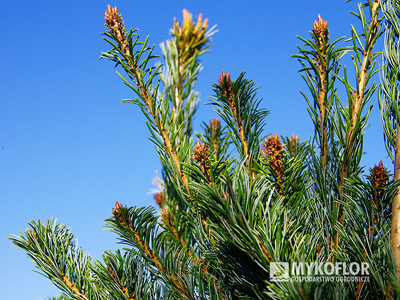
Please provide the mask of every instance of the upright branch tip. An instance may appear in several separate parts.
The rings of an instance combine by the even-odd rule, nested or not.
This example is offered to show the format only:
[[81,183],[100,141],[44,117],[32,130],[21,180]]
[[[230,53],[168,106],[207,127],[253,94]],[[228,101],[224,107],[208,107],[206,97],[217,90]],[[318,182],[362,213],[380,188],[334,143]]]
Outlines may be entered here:
[[313,27],[313,31],[316,37],[316,42],[318,43],[318,47],[319,46],[323,45],[325,39],[326,43],[327,43],[329,39],[329,32],[328,25],[328,21],[324,21],[320,15],[318,15],[318,20],[314,22]]
[[111,8],[111,6],[107,4],[107,10],[105,10],[105,23],[106,21],[105,27],[109,29],[116,37],[119,45],[126,55],[130,55],[129,46],[125,33],[125,30],[124,21],[122,17],[118,12],[118,11],[117,7]]
[[223,92],[225,96],[229,99],[232,93],[232,83],[230,75],[230,73],[227,73],[227,75],[223,69],[222,72],[218,80],[219,86]]
[[276,178],[278,183],[282,185],[283,181],[282,180],[283,162],[283,158],[285,154],[284,151],[284,146],[280,141],[279,137],[277,133],[274,134],[276,135],[272,136],[271,136],[267,139],[265,139],[265,143],[263,144],[263,148],[262,150],[264,154],[268,159],[269,164],[271,165],[276,174]]
[[370,169],[370,175],[369,177],[373,183],[375,188],[377,190],[383,187],[388,184],[391,175],[389,172],[383,165],[382,159],[378,165],[375,164],[373,168]]
[[197,140],[196,146],[194,148],[194,152],[192,157],[198,162],[203,162],[207,160],[208,159],[209,151],[206,145],[200,143],[200,140]]
[[214,119],[210,120],[210,125],[209,127],[213,135],[215,135],[215,134],[221,127],[220,121],[215,117]]
[[208,43],[208,39],[206,33],[208,26],[208,19],[203,20],[202,14],[199,15],[196,24],[191,15],[186,9],[183,9],[183,19],[182,24],[175,20],[171,34],[177,39],[178,43],[178,50],[181,56],[185,52],[184,50],[190,48],[188,47],[193,47],[192,51],[200,50]]
[[117,201],[116,203],[116,207],[112,209],[113,217],[117,220],[124,226],[128,225],[124,222],[123,210],[126,209],[126,205],[125,207]]
[[210,152],[205,144],[201,144],[199,139],[196,144],[194,148],[194,153],[192,157],[198,162],[203,173],[211,185],[211,179],[210,174],[209,172],[210,168],[208,160],[209,158]]
[[292,155],[295,153],[295,149],[296,145],[300,143],[300,141],[297,135],[296,137],[294,133],[292,133],[292,135],[289,139],[290,147],[290,151]]

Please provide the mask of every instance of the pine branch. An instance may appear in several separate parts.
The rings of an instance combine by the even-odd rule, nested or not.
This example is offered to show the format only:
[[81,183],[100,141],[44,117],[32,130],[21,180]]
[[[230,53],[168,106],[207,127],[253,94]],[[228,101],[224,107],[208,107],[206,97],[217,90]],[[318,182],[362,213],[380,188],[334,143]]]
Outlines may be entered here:
[[261,99],[256,99],[256,90],[254,81],[244,79],[245,72],[241,73],[237,79],[233,83],[228,72],[228,75],[223,71],[218,81],[218,85],[213,84],[214,96],[211,100],[211,104],[215,106],[217,112],[226,123],[231,133],[234,142],[238,151],[245,160],[250,172],[252,173],[254,179],[256,174],[253,169],[254,161],[259,158],[260,150],[260,137],[266,116],[270,113],[268,110],[260,108]]
[[[361,115],[362,110],[376,89],[374,82],[366,92],[368,83],[374,73],[375,60],[377,56],[373,51],[376,41],[381,36],[380,24],[382,19],[379,15],[381,4],[380,0],[369,1],[367,5],[370,11],[370,20],[368,25],[360,3],[358,14],[354,13],[361,22],[363,29],[363,33],[359,34],[352,26],[352,39],[356,58],[354,64],[359,62],[359,66],[355,65],[357,84],[357,88],[354,89],[345,81],[348,96],[348,111],[346,117],[348,124],[346,130],[346,141],[344,151],[341,173],[342,187],[347,177],[351,176],[354,171],[350,170],[348,166],[353,158],[358,153],[358,140],[365,125],[366,119],[362,120]],[[359,36],[365,36],[365,44],[362,45]],[[361,56],[357,47],[357,42],[362,51]],[[356,152],[354,148],[356,146]]]
[[100,279],[105,289],[109,291],[111,299],[125,299],[129,300],[138,299],[162,299],[160,292],[162,288],[157,279],[153,276],[152,276],[142,259],[130,251],[128,251],[122,254],[118,249],[115,253],[107,251],[103,254],[103,262],[96,261],[94,270]]
[[[107,220],[108,224],[108,229],[115,232],[121,236],[121,241],[126,244],[131,245],[137,248],[157,270],[153,275],[160,277],[167,284],[172,284],[182,297],[195,300],[196,299],[185,286],[180,277],[178,277],[164,266],[159,257],[150,246],[151,242],[155,248],[162,246],[157,242],[160,237],[157,233],[157,217],[153,216],[151,210],[145,210],[141,209],[137,210],[133,208],[126,208],[117,202],[116,207],[113,211],[113,217]],[[159,250],[166,251],[161,249]],[[173,249],[168,250],[172,251]]]
[[93,299],[100,299],[105,292],[98,288],[98,282],[91,270],[91,260],[88,254],[84,254],[77,246],[77,242],[73,240],[73,235],[63,224],[56,224],[55,220],[51,219],[45,223],[31,221],[29,224],[31,228],[25,231],[25,236],[21,233],[19,237],[15,236],[10,239],[16,246],[26,251],[28,256],[34,261],[37,267],[45,277],[49,278],[55,285],[70,297],[84,300]]
[[[112,8],[108,5],[108,9],[105,13],[106,25],[110,30],[110,32],[120,47],[119,49],[114,49],[110,51],[111,56],[103,54],[103,57],[112,58],[122,65],[129,73],[133,78],[139,90],[134,89],[138,95],[144,102],[148,110],[149,114],[153,117],[154,123],[158,127],[160,135],[162,136],[166,149],[171,156],[175,164],[178,173],[182,180],[183,184],[187,187],[188,181],[187,175],[183,172],[182,173],[180,160],[173,147],[169,135],[164,126],[163,119],[159,118],[159,114],[156,110],[156,108],[152,94],[147,87],[149,83],[149,79],[145,84],[143,75],[149,72],[143,68],[147,65],[147,60],[155,56],[151,56],[152,48],[146,59],[141,65],[143,65],[142,70],[139,66],[139,60],[146,49],[147,41],[143,43],[143,47],[135,56],[131,54],[135,45],[139,45],[136,41],[132,44],[131,35],[126,36],[122,18],[118,13],[117,8]],[[122,58],[117,56],[120,52]]]

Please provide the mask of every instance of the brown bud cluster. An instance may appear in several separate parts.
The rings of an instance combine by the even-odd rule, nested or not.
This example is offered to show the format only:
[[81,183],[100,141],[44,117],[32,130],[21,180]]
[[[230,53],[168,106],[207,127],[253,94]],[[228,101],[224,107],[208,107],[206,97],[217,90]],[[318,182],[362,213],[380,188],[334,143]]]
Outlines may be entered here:
[[230,75],[230,73],[226,74],[224,70],[223,70],[218,80],[219,86],[223,92],[225,96],[229,99],[231,98],[232,92],[232,83]]
[[324,21],[320,15],[318,15],[318,20],[314,22],[313,26],[313,30],[319,41],[320,39],[325,39],[327,42],[329,38],[329,36],[328,21]]
[[130,54],[128,42],[125,33],[125,29],[124,22],[122,18],[118,13],[118,11],[117,7],[111,8],[111,6],[107,4],[107,9],[105,12],[105,23],[106,21],[105,27],[110,29],[112,32],[116,37],[118,41],[118,43],[124,53],[129,56]]
[[209,151],[206,145],[200,143],[200,140],[197,140],[196,146],[194,148],[194,152],[192,157],[198,162],[203,162],[207,160],[209,155]]
[[290,147],[290,152],[293,156],[295,153],[295,146],[300,143],[298,136],[295,136],[293,132],[291,139],[290,137],[289,139]]
[[211,131],[212,134],[215,135],[215,133],[219,131],[221,127],[220,120],[219,122],[218,118],[213,118],[215,119],[210,120],[210,123],[209,127]]
[[283,159],[285,153],[284,152],[284,145],[281,143],[277,133],[274,134],[276,135],[272,136],[271,136],[267,139],[265,139],[265,143],[263,145],[263,149],[262,149],[265,156],[267,157],[270,164],[274,170],[276,174],[278,183],[282,184]]
[[[127,208],[123,206],[123,205],[118,202],[116,202],[116,207],[112,209],[113,217],[117,220],[124,226],[128,225],[125,222],[123,214],[123,210]],[[129,220],[128,221],[129,223]]]
[[210,152],[205,144],[201,144],[199,139],[197,141],[196,145],[194,148],[194,152],[192,158],[199,162],[201,168],[208,181],[211,183],[211,179],[209,171],[210,169],[209,163],[208,161]]
[[[313,27],[313,31],[315,35],[314,38],[316,43],[323,58],[324,60],[327,54],[327,45],[329,40],[329,36],[328,21],[324,21],[321,17],[322,16],[318,15],[318,20],[314,22]],[[323,63],[319,61],[321,59],[317,58],[318,63],[323,65]]]
[[386,186],[389,182],[389,178],[391,175],[387,169],[383,166],[383,162],[381,160],[379,164],[379,166],[375,165],[373,166],[375,167],[370,169],[370,175],[369,177],[373,184],[377,192],[376,193],[377,198],[376,201],[381,198],[382,192],[382,188]]
[[156,194],[155,193],[153,197],[156,202],[157,205],[161,208],[165,207],[164,206],[165,196],[163,192],[160,192]]
[[183,20],[182,24],[181,24],[175,20],[173,28],[170,33],[177,39],[178,43],[178,50],[180,57],[191,47],[193,48],[189,51],[188,58],[194,54],[194,51],[202,49],[208,42],[205,38],[206,31],[208,27],[208,19],[203,20],[202,14],[199,15],[196,24],[192,19],[192,15],[185,8],[183,11]]
[[213,154],[216,160],[218,160],[219,156],[219,144],[221,136],[221,124],[217,117],[215,118],[211,120],[210,121],[209,129],[210,133],[210,143],[212,146],[214,154]]

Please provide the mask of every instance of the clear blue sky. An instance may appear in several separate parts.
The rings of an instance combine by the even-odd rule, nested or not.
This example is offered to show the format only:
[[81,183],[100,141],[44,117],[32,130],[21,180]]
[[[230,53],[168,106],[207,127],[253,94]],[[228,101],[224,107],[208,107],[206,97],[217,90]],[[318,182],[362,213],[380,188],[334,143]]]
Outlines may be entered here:
[[[126,21],[127,27],[138,27],[142,36],[150,34],[150,41],[157,45],[168,38],[174,16],[180,19],[183,7],[195,14],[203,13],[212,25],[217,23],[219,32],[214,36],[212,51],[203,57],[204,68],[197,86],[204,105],[211,94],[211,87],[223,68],[235,78],[243,69],[260,87],[259,96],[264,98],[263,106],[271,110],[264,133],[297,134],[303,140],[309,138],[313,131],[304,100],[298,90],[307,90],[297,71],[300,64],[289,56],[296,53],[297,35],[306,37],[319,13],[328,20],[332,39],[350,34],[350,24],[357,21],[347,12],[356,8],[356,3],[335,0],[275,1],[112,1],[95,0],[79,1],[49,1],[3,0],[0,57],[0,196],[2,208],[0,214],[1,299],[38,299],[59,294],[48,280],[32,272],[34,265],[22,251],[11,245],[7,237],[25,229],[30,220],[54,217],[71,227],[81,246],[99,260],[103,250],[116,248],[115,236],[103,229],[104,219],[110,216],[115,200],[128,205],[146,206],[155,204],[148,192],[152,188],[151,180],[159,166],[155,150],[149,139],[143,116],[137,106],[120,103],[122,98],[132,98],[132,93],[120,81],[111,62],[98,60],[101,51],[108,50],[108,46],[101,38],[100,33],[104,31],[104,11],[107,4],[117,5]],[[370,119],[371,127],[367,130],[365,163],[370,167],[387,156],[384,148],[376,96],[372,102],[375,106]],[[201,106],[196,118],[195,123],[215,117],[210,107]]]

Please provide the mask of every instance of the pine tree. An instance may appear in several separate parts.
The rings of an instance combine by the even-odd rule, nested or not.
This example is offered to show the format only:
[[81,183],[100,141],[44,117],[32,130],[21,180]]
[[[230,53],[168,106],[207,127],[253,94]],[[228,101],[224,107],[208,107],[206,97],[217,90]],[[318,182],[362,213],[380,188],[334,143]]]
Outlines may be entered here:
[[[400,152],[397,134],[399,130],[400,0],[369,0],[358,5],[358,11],[353,13],[360,24],[360,33],[352,25],[351,38],[331,40],[328,23],[320,15],[314,23],[309,38],[299,38],[303,44],[294,56],[301,65],[301,73],[310,92],[303,92],[315,130],[314,138],[301,142],[297,136],[285,137],[274,134],[264,139],[262,134],[269,111],[261,107],[262,99],[258,97],[256,83],[243,72],[235,79],[223,70],[213,86],[212,104],[218,117],[202,124],[202,132],[193,135],[192,121],[199,103],[199,95],[194,88],[202,66],[199,59],[210,49],[211,38],[215,31],[201,15],[196,19],[184,9],[182,22],[174,21],[170,39],[160,46],[164,64],[154,65],[154,48],[134,30],[126,31],[124,21],[116,8],[108,7],[105,13],[106,29],[104,38],[112,48],[101,56],[110,60],[125,74],[117,73],[137,97],[124,102],[137,104],[145,116],[148,128],[163,169],[159,181],[160,191],[153,197],[160,208],[127,206],[117,202],[105,226],[117,236],[124,250],[104,252],[102,260],[95,260],[78,247],[73,235],[67,227],[53,220],[29,222],[30,229],[11,239],[14,244],[27,252],[42,274],[49,278],[61,291],[60,299],[294,299],[394,299],[400,297],[399,207]],[[271,267],[274,262],[368,263],[369,281],[271,281]],[[372,106],[369,101],[378,95],[386,147],[395,167],[394,178],[381,162],[367,170],[361,163],[363,152],[363,138]],[[383,68],[376,67],[381,54],[374,49],[384,34]],[[352,55],[353,73],[340,63],[345,55]],[[374,80],[378,72],[382,80],[379,86]],[[338,91],[344,91],[344,100]]]

